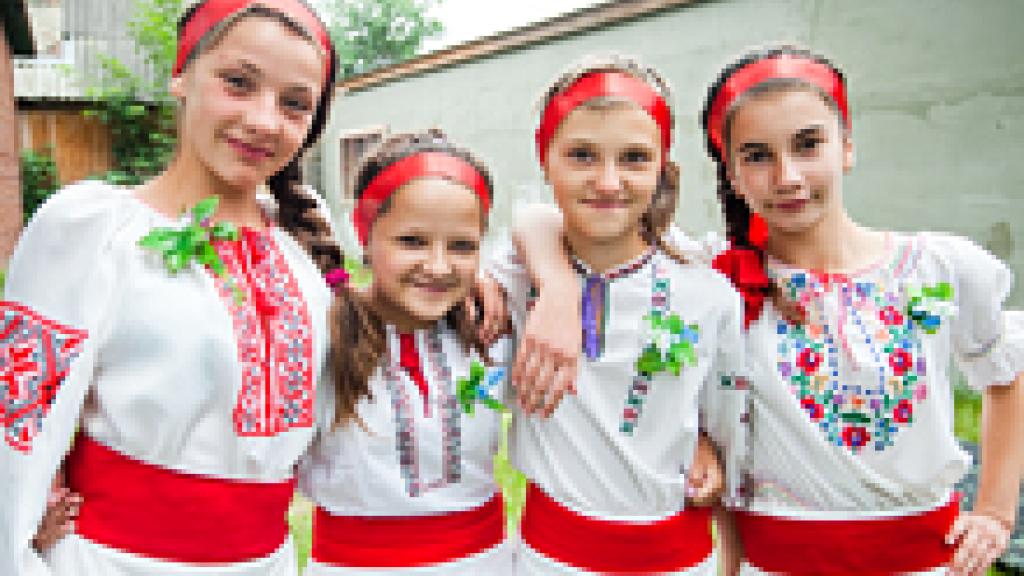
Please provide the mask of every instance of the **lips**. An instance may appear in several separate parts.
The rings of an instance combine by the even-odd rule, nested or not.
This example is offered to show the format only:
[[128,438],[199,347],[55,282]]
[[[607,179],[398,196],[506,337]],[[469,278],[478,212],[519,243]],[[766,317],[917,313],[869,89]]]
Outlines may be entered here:
[[226,140],[229,145],[242,159],[248,162],[258,162],[274,157],[273,150],[248,143],[236,138],[227,137]]
[[591,208],[605,210],[626,208],[628,204],[628,201],[624,199],[612,198],[593,198],[581,200],[583,204]]
[[808,204],[809,200],[801,198],[799,199],[795,199],[775,202],[774,206],[778,211],[790,213],[799,212]]

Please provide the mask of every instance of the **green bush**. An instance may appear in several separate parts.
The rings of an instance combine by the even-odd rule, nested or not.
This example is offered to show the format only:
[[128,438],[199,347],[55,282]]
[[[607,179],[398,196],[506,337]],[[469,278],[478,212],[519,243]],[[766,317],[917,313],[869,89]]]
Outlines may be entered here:
[[48,147],[40,151],[26,149],[21,152],[21,168],[23,207],[24,220],[26,224],[42,203],[59,188],[60,184],[52,147]]

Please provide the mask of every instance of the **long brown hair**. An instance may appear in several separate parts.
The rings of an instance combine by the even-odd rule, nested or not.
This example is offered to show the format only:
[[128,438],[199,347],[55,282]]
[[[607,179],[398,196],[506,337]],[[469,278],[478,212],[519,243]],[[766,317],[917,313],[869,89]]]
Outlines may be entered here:
[[[744,199],[735,191],[729,178],[728,151],[732,121],[743,102],[756,95],[776,91],[811,90],[819,95],[836,113],[844,129],[848,128],[836,102],[825,92],[810,84],[795,78],[776,78],[770,79],[747,90],[726,112],[722,131],[723,149],[719,150],[711,137],[709,128],[712,105],[730,77],[745,67],[765,59],[786,55],[797,56],[819,62],[834,71],[841,83],[845,86],[845,78],[840,70],[828,60],[806,49],[788,45],[783,45],[749,52],[725,68],[709,89],[701,115],[701,125],[705,132],[708,152],[717,165],[718,194],[726,227],[727,234],[733,246],[755,252],[764,267],[765,254],[762,247],[751,241],[749,228],[752,212]],[[774,280],[769,280],[768,296],[779,313],[792,321],[802,321],[802,312],[796,303],[787,298]]]
[[[388,346],[384,321],[377,311],[373,295],[357,295],[349,287],[341,286],[329,319],[332,335],[332,364],[335,374],[336,424],[341,424],[355,417],[357,404],[362,397],[371,395],[369,383],[374,371],[380,367]],[[380,172],[398,161],[415,154],[427,152],[441,152],[466,160],[482,175],[493,201],[493,185],[491,177],[483,164],[467,151],[452,144],[440,130],[433,129],[422,132],[394,135],[385,141],[362,161],[355,180],[354,196],[358,200],[369,185]],[[487,357],[485,346],[479,338],[478,322],[469,313],[461,301],[446,314],[445,321],[456,333],[465,350],[474,350],[483,358]],[[390,209],[391,203],[385,200],[376,215],[381,216]],[[486,227],[486,218],[483,214],[481,225]]]
[[[672,91],[666,80],[654,69],[644,65],[634,58],[622,55],[614,54],[606,56],[589,56],[564,70],[545,92],[540,107],[542,111],[554,97],[568,89],[580,79],[590,74],[602,72],[617,72],[629,75],[646,83],[661,96],[671,111],[672,107]],[[664,235],[673,220],[678,201],[680,185],[680,170],[678,165],[668,158],[664,158],[656,189],[648,206],[641,218],[641,237],[649,245],[657,248],[678,262],[686,265],[688,259],[680,252],[664,241]],[[579,107],[587,109],[604,109],[622,104],[622,100],[599,98],[582,103]]]

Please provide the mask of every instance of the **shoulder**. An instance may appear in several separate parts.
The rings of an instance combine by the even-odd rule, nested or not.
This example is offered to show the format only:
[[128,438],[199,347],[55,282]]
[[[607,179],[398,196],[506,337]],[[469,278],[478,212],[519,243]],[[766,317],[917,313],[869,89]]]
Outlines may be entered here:
[[993,276],[1005,276],[1010,274],[1009,270],[1001,260],[976,242],[966,237],[940,232],[920,232],[908,238],[913,247],[910,251],[919,251],[924,264],[936,265],[941,268],[940,272],[954,280],[970,281],[971,277],[983,282],[990,281]]
[[718,254],[728,248],[728,242],[725,237],[713,231],[709,231],[700,236],[692,236],[685,233],[673,223],[664,234],[664,240],[671,246],[680,252],[690,260],[704,264],[709,265]]

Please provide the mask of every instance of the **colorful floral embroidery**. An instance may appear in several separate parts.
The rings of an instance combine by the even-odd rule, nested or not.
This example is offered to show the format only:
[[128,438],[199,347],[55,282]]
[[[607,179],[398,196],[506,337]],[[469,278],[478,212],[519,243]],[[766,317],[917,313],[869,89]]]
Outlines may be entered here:
[[[946,288],[917,289],[905,286],[897,270],[888,270],[892,287],[873,281],[862,281],[839,275],[819,276],[798,271],[780,281],[788,296],[800,303],[808,313],[805,325],[792,325],[780,319],[776,327],[779,337],[778,370],[810,420],[818,425],[831,443],[857,453],[868,446],[880,452],[893,444],[898,430],[913,423],[915,404],[927,398],[927,370],[920,332],[932,334],[939,328],[938,320],[949,310],[933,305],[935,301],[948,302],[952,297]],[[838,318],[829,320],[826,302],[838,304]],[[902,252],[897,261],[905,265],[908,258]],[[857,378],[856,374],[873,374],[869,379]]]
[[650,312],[643,318],[641,353],[635,364],[636,371],[626,399],[619,431],[630,436],[634,433],[654,376],[662,371],[669,371],[678,377],[683,366],[693,366],[697,362],[695,347],[699,338],[699,327],[694,324],[687,324],[676,314],[669,310],[670,282],[659,265],[655,264],[652,268],[652,287]]
[[439,335],[431,330],[426,337],[428,359],[433,371],[433,381],[439,385],[438,398],[442,421],[442,457],[444,465],[441,477],[428,482],[421,479],[417,446],[415,419],[411,401],[401,378],[401,369],[396,363],[385,368],[385,376],[393,407],[396,429],[396,445],[401,473],[406,483],[407,493],[412,497],[421,496],[425,491],[443,487],[460,481],[462,468],[461,445],[461,416],[459,402],[452,388],[452,375],[444,353]]
[[43,421],[49,412],[74,359],[80,352],[87,335],[85,331],[70,328],[49,320],[27,308],[10,302],[0,302],[0,424],[3,428],[5,442],[15,450],[26,453],[31,451],[33,441],[42,430]]
[[294,428],[312,427],[314,399],[313,368],[313,338],[310,316],[301,292],[286,262],[269,233],[244,230],[238,242],[218,241],[213,244],[231,276],[240,281],[237,287],[247,295],[244,299],[235,298],[235,288],[222,275],[215,275],[214,280],[218,291],[231,314],[242,372],[242,385],[233,413],[236,433],[242,436],[272,436]]

